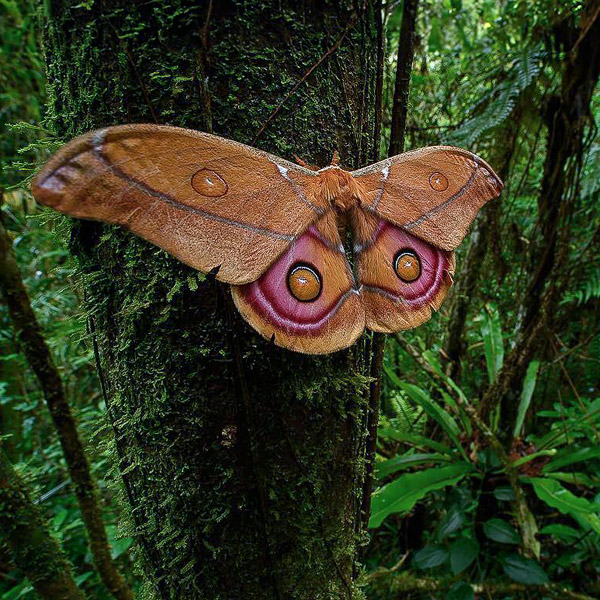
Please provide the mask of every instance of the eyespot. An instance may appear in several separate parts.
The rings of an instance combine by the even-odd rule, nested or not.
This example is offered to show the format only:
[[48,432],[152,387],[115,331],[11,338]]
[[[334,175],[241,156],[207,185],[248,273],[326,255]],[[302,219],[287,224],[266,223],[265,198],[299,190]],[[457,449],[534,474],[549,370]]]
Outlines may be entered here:
[[447,177],[443,174],[439,172],[435,172],[430,175],[429,179],[429,183],[432,188],[436,191],[445,191],[448,187],[449,183]]
[[322,287],[321,276],[315,268],[306,264],[298,263],[292,266],[288,273],[287,282],[290,292],[294,298],[302,302],[311,302],[317,299],[321,293]]
[[223,178],[215,172],[208,169],[201,169],[192,176],[191,185],[196,192],[204,196],[213,197],[219,197],[224,195],[227,193],[228,187]]
[[394,261],[394,269],[398,277],[403,281],[409,283],[418,279],[421,274],[421,266],[419,258],[412,250],[401,250],[396,255]]

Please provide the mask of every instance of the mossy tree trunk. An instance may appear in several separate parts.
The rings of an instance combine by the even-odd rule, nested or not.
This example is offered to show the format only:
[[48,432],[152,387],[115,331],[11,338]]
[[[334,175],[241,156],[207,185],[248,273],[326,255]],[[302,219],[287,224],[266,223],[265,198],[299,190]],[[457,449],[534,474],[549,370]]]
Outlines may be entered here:
[[[152,598],[332,599],[361,597],[354,584],[357,572],[356,553],[364,535],[360,512],[364,472],[368,382],[363,345],[328,357],[308,357],[275,348],[254,333],[234,311],[226,286],[208,280],[150,245],[116,228],[78,222],[73,228],[72,245],[84,272],[89,307],[93,310],[109,416],[113,423],[119,462],[142,555],[147,589]],[[94,128],[124,122],[155,122],[197,128],[250,144],[279,103],[310,68],[344,36],[340,44],[284,104],[254,145],[289,159],[295,153],[310,163],[326,165],[337,148],[345,167],[358,167],[372,160],[374,147],[377,34],[372,6],[345,2],[191,2],[183,0],[139,3],[106,0],[97,2],[48,2],[45,17],[45,46],[50,92],[49,121],[65,139]]]
[[0,541],[7,546],[16,566],[24,572],[41,600],[85,600],[85,596],[77,587],[73,578],[71,565],[61,549],[57,541],[51,534],[40,507],[33,503],[29,495],[26,484],[15,472],[3,449],[0,444]]

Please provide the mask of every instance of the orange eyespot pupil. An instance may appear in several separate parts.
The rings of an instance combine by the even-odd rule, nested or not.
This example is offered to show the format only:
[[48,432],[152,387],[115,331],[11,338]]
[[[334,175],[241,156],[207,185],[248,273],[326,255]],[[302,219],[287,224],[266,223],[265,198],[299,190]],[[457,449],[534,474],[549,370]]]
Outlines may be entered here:
[[288,275],[288,286],[293,297],[302,302],[307,302],[314,301],[320,294],[322,286],[320,276],[314,268],[301,264],[291,268]]
[[430,175],[429,182],[430,186],[436,191],[443,191],[447,189],[449,184],[446,176],[439,172],[435,172]]
[[201,169],[192,176],[191,185],[196,192],[204,196],[213,197],[219,197],[225,195],[228,189],[227,185],[223,178],[215,172],[208,169]]
[[402,281],[410,283],[418,279],[421,273],[421,267],[419,258],[414,252],[408,251],[400,251],[397,255],[394,262],[394,269],[397,275]]

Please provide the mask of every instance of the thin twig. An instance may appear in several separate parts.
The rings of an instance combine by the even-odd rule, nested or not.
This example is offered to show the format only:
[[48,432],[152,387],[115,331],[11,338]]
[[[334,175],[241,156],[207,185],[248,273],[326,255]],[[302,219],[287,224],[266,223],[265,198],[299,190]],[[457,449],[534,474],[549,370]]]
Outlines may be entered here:
[[357,23],[369,0],[364,2],[362,12],[356,12],[350,20],[342,33],[333,45],[316,61],[293,87],[270,114],[252,140],[251,145],[255,145],[257,141],[269,124],[277,115],[283,106],[295,93],[298,89],[322,63],[328,59],[339,47],[346,36]]

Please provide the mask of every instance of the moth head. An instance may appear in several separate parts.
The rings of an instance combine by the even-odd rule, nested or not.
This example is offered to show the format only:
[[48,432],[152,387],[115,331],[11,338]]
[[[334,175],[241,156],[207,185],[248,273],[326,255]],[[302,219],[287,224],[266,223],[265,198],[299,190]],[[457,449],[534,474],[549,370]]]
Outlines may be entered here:
[[331,165],[319,172],[321,180],[321,193],[325,201],[333,205],[337,212],[346,212],[353,208],[357,204],[358,192],[357,184],[350,174],[336,165]]

